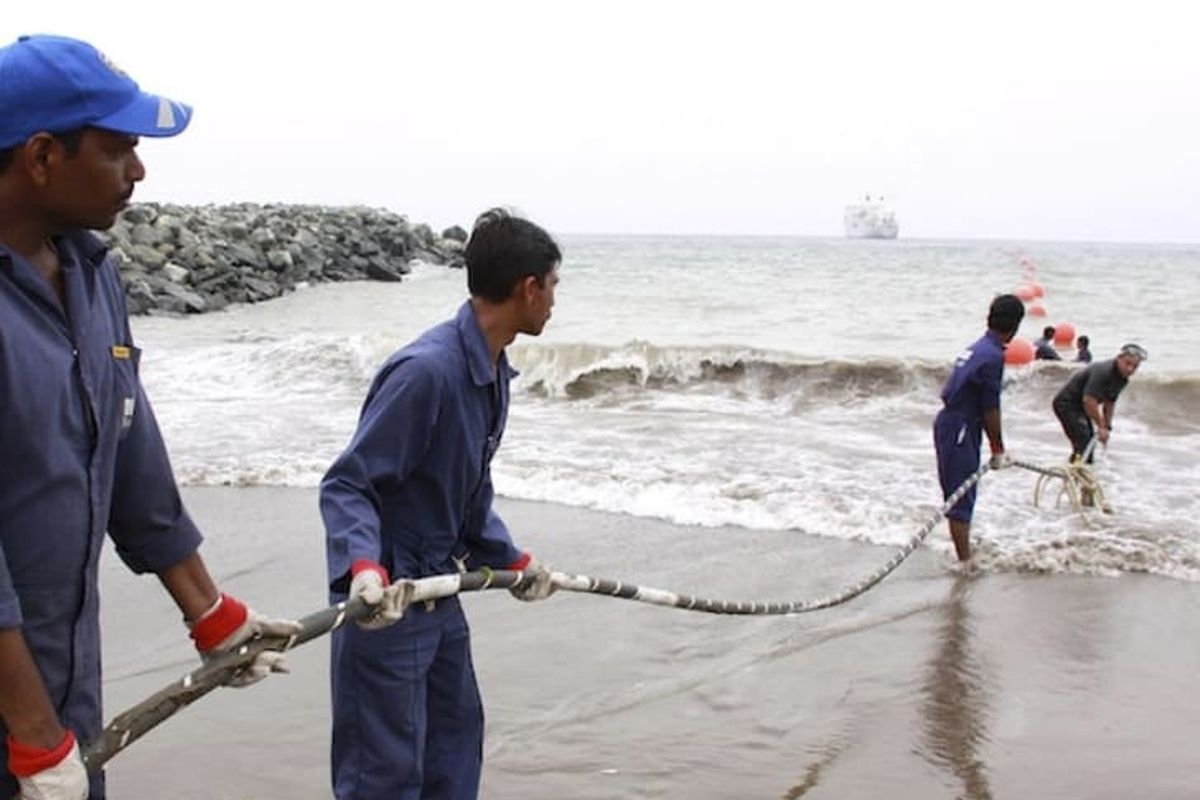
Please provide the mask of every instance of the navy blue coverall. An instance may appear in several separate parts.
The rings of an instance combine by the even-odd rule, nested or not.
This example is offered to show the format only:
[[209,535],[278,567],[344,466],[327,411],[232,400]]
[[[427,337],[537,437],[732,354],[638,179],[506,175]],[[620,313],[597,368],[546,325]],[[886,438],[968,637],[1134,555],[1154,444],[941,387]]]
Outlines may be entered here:
[[[998,334],[988,331],[959,356],[942,391],[943,408],[936,415],[933,429],[939,477],[944,497],[948,497],[979,468],[983,417],[984,412],[999,408],[1004,364],[1004,344]],[[971,522],[977,487],[973,486],[947,514],[948,519]]]
[[[63,725],[74,731],[82,745],[98,736],[102,725],[97,563],[107,530],[124,562],[136,572],[157,572],[176,564],[197,550],[202,537],[182,506],[158,426],[138,379],[139,350],[133,345],[121,282],[102,242],[88,232],[54,237],[65,285],[65,309],[47,280],[24,258],[0,245],[0,628],[21,628]],[[18,784],[8,772],[0,770],[0,798],[15,796]],[[103,777],[92,777],[91,799],[104,799]]]
[[[389,358],[373,381],[350,445],[329,469],[321,485],[320,502],[327,534],[327,558],[332,602],[345,600],[352,563],[362,558],[380,563],[392,578],[417,578],[457,571],[456,558],[470,567],[506,568],[521,557],[501,519],[494,513],[490,462],[500,443],[506,422],[512,370],[503,351],[494,368],[485,339],[468,301],[453,319],[436,326]],[[332,781],[337,800],[467,799],[477,797],[482,761],[483,711],[471,657],[468,626],[457,597],[411,607],[397,625],[369,632],[350,624],[334,632],[332,639]]]

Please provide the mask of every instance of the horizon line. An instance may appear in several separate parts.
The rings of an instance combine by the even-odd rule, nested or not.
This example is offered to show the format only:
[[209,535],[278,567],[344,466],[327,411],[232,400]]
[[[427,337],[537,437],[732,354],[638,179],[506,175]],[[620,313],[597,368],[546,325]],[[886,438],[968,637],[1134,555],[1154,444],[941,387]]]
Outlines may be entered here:
[[898,237],[894,239],[874,239],[852,238],[837,234],[779,233],[675,232],[572,230],[562,230],[555,233],[566,236],[599,236],[705,238],[786,238],[832,240],[851,242],[907,243],[970,242],[1061,244],[1096,244],[1200,247],[1200,239],[1194,240],[1097,239],[1037,237],[958,236],[952,235]]

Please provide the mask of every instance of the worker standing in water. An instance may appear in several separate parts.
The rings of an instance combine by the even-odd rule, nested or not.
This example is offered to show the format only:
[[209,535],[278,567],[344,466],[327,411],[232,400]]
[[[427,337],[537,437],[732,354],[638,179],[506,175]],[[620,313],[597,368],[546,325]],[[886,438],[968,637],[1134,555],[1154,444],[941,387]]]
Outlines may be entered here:
[[[938,463],[938,473],[944,497],[948,498],[979,469],[982,434],[986,431],[992,455],[990,465],[994,470],[1006,466],[1012,461],[1005,452],[1002,436],[1000,410],[1005,345],[1012,340],[1024,315],[1024,304],[1015,295],[1007,294],[996,297],[991,304],[987,320],[988,331],[959,355],[941,394],[943,404],[934,421],[934,439]],[[970,559],[969,534],[977,488],[973,485],[960,501],[947,512],[950,532],[958,558],[962,563]]]

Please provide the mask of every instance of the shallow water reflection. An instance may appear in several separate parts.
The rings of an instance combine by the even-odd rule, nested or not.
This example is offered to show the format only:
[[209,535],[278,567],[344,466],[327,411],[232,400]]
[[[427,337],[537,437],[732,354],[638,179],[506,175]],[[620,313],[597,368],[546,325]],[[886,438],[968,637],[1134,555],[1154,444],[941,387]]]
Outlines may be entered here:
[[944,611],[945,618],[938,635],[940,645],[930,662],[923,689],[924,699],[920,709],[924,716],[924,746],[918,745],[917,752],[929,762],[952,773],[963,784],[962,797],[968,800],[989,800],[993,796],[989,785],[988,768],[980,754],[981,746],[989,740],[987,732],[989,697],[986,677],[978,660],[972,652],[973,627],[968,605],[972,578],[961,575],[955,582]]

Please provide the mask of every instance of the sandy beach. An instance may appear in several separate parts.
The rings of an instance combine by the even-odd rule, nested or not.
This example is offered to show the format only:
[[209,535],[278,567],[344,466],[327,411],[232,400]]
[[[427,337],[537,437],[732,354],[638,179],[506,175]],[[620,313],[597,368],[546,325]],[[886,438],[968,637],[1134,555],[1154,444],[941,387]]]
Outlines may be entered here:
[[[520,604],[501,591],[466,597],[487,717],[484,798],[1070,798],[1192,798],[1200,791],[1194,736],[1200,704],[1200,586],[1156,577],[1129,575],[1116,578],[999,574],[957,575],[937,542],[865,596],[833,610],[789,618],[722,618],[589,595],[561,593],[540,604]],[[887,548],[780,532],[694,528],[555,505],[501,501],[500,506],[519,543],[563,570],[728,599],[801,599],[849,584],[887,557]],[[165,723],[110,763],[111,796],[247,800],[328,798],[327,638],[292,653],[292,672],[246,690],[220,689]],[[204,552],[224,587],[266,612],[300,616],[324,606],[322,537],[313,490],[192,488],[184,496],[208,537]],[[107,719],[195,665],[177,617],[153,579],[133,578],[109,553],[103,575]]]

